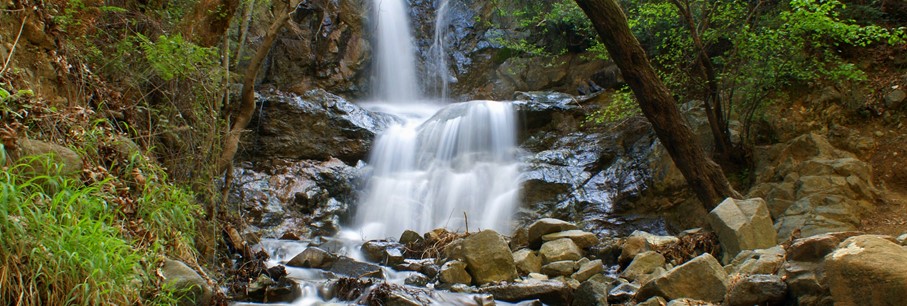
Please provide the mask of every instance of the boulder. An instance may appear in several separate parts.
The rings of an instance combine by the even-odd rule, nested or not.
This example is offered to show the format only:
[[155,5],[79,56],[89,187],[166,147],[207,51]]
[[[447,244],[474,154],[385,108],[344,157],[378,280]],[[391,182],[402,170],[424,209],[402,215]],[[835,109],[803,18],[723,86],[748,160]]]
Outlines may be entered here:
[[609,295],[608,300],[613,303],[617,304],[621,304],[632,299],[637,296],[640,287],[637,283],[622,282],[616,286],[609,291]]
[[542,236],[553,233],[577,229],[576,225],[565,221],[551,218],[545,218],[534,222],[528,227],[528,239],[530,246],[536,246],[536,247],[542,243]]
[[502,236],[493,230],[485,230],[464,238],[462,243],[463,253],[468,270],[477,284],[482,284],[499,281],[509,281],[518,277],[514,259],[508,244]]
[[891,110],[896,110],[900,108],[905,100],[907,100],[907,94],[904,90],[896,89],[887,94],[884,98],[885,106]]
[[652,247],[657,248],[663,247],[667,245],[672,244],[679,242],[679,238],[672,236],[661,236],[652,234],[644,231],[637,230],[632,233],[629,237],[641,237],[645,239],[648,244]]
[[639,303],[637,306],[664,306],[668,303],[667,302],[664,298],[656,296],[656,297],[649,298],[649,299]]
[[637,255],[643,252],[651,250],[651,247],[647,240],[643,237],[637,236],[632,236],[627,238],[621,246],[621,252],[618,258],[618,262],[623,266],[630,264],[632,260],[634,260]]
[[406,285],[418,287],[425,287],[431,280],[429,277],[421,273],[415,273],[405,278],[404,283]]
[[513,253],[513,257],[515,265],[519,272],[526,274],[532,273],[536,273],[541,272],[542,260],[537,251],[526,249],[522,249]]
[[384,278],[384,273],[380,266],[369,263],[360,262],[345,256],[341,256],[326,270],[337,274],[355,278],[363,278],[367,277],[376,278]]
[[836,305],[902,305],[907,299],[907,249],[891,241],[889,237],[870,235],[864,235],[849,238],[840,244],[835,251],[825,257],[825,277],[832,296]]
[[452,284],[467,284],[467,285],[472,283],[472,278],[466,270],[466,263],[459,261],[450,261],[441,266],[440,275],[440,280],[445,283]]
[[497,285],[484,286],[479,289],[480,292],[492,294],[495,299],[511,302],[516,302],[537,299],[546,304],[551,305],[569,305],[572,299],[572,289],[562,282],[550,280],[546,281],[534,280],[530,280],[520,283],[504,283]]
[[579,247],[583,249],[596,245],[599,241],[598,237],[592,233],[579,230],[568,230],[565,231],[548,234],[542,236],[542,240],[546,242],[549,241],[565,238],[569,238]]
[[387,266],[393,266],[404,262],[403,250],[404,246],[399,243],[379,240],[366,241],[361,247],[361,250],[368,260],[374,262]]
[[774,274],[780,270],[785,259],[785,250],[780,246],[776,246],[768,249],[752,250],[745,250],[741,252],[733,259],[729,265],[725,267],[729,274]]
[[308,247],[302,252],[293,257],[290,261],[287,262],[287,266],[307,268],[329,269],[337,259],[336,256],[326,251],[316,247]]
[[792,244],[788,247],[787,252],[786,259],[790,261],[805,262],[819,262],[823,261],[826,255],[834,251],[843,240],[860,234],[857,232],[838,232],[812,236],[794,240]]
[[787,295],[787,285],[779,276],[763,274],[746,275],[732,283],[727,294],[725,303],[730,306],[772,305],[782,305]]
[[575,273],[570,277],[580,282],[583,282],[587,280],[596,275],[598,275],[604,272],[604,267],[601,260],[595,260],[585,263],[581,264]]
[[593,277],[581,283],[579,287],[574,292],[574,297],[572,305],[577,306],[587,306],[592,305],[609,306],[608,299],[609,286],[604,277]]
[[165,283],[173,290],[180,293],[179,305],[183,306],[198,305],[209,305],[214,295],[214,291],[202,277],[184,263],[176,260],[165,259],[160,271]]
[[693,305],[698,306],[712,306],[716,305],[707,301],[700,300],[689,298],[678,298],[680,299],[675,299],[668,302],[665,306],[689,306]]
[[659,253],[651,251],[647,251],[639,254],[634,258],[630,265],[621,272],[620,276],[628,280],[633,281],[644,275],[654,272],[658,268],[665,266],[665,257]]
[[541,246],[540,253],[544,263],[548,263],[565,260],[578,260],[583,257],[581,249],[569,238],[563,238],[561,239],[546,242]]
[[398,242],[405,245],[410,244],[418,243],[424,240],[424,238],[418,233],[414,231],[410,230],[405,230],[401,235],[401,236]]
[[79,155],[71,149],[55,144],[38,140],[24,139],[19,139],[17,143],[18,148],[13,152],[18,163],[25,163],[30,165],[35,174],[42,175],[55,174],[56,172],[52,169],[47,169],[47,165],[40,159],[31,161],[32,160],[22,159],[28,156],[47,155],[51,161],[59,166],[59,174],[67,176],[79,176],[82,172],[82,161]]
[[249,143],[241,154],[252,159],[260,160],[278,158],[294,159],[326,160],[335,157],[351,165],[366,158],[376,135],[397,120],[389,115],[369,111],[321,89],[314,89],[298,95],[273,91],[259,91],[260,97],[257,101],[256,113],[252,117],[249,128],[253,132],[243,138]]
[[735,256],[742,250],[769,248],[777,244],[777,234],[774,229],[772,220],[764,200],[757,198],[745,200],[736,200],[732,198],[727,198],[709,213],[709,223],[716,232],[722,247],[726,253],[725,257],[728,261]]
[[509,242],[510,249],[515,251],[523,248],[527,248],[529,246],[528,233],[528,229],[525,227],[521,227],[514,231],[513,235]]
[[683,264],[672,269],[665,274],[647,283],[640,291],[637,297],[644,299],[654,296],[661,296],[667,299],[690,298],[714,302],[723,300],[728,284],[728,276],[718,261],[709,254],[703,254]]
[[562,261],[558,261],[554,262],[544,265],[541,269],[541,273],[553,278],[559,276],[566,276],[571,275],[574,271],[575,266],[575,262],[570,260],[566,260]]

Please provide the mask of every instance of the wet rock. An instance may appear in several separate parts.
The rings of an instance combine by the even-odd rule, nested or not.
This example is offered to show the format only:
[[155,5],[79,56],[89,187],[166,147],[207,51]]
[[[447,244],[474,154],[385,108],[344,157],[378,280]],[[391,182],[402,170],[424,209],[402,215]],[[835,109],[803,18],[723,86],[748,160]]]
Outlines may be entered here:
[[597,244],[600,240],[592,233],[579,230],[569,230],[545,235],[542,236],[542,240],[546,242],[563,238],[568,238],[572,240],[576,245],[582,249],[585,249]]
[[360,160],[364,160],[368,153],[375,135],[397,120],[389,115],[370,112],[340,97],[319,89],[307,91],[302,95],[297,95],[272,91],[260,91],[261,98],[257,101],[256,111],[250,124],[250,130],[255,131],[243,138],[250,143],[241,154],[248,158],[258,160],[281,158],[303,160],[328,160],[333,157],[352,165]]
[[537,221],[530,225],[528,229],[528,239],[530,246],[534,246],[536,247],[543,242],[542,236],[553,233],[577,229],[576,225],[562,220],[549,218],[545,218]]
[[398,243],[380,240],[382,241],[371,240],[364,243],[360,248],[368,260],[374,262],[387,266],[393,266],[404,262],[403,245]]
[[463,255],[469,271],[473,278],[477,284],[482,284],[499,281],[509,281],[514,279],[518,276],[513,256],[507,243],[501,235],[491,230],[485,230],[467,237],[463,239],[462,246],[464,251]]
[[542,262],[541,258],[536,251],[531,250],[527,249],[521,249],[521,250],[514,252],[513,255],[515,265],[519,272],[526,274],[533,273],[537,273],[541,271]]
[[582,251],[571,239],[565,238],[560,239],[546,242],[541,246],[540,253],[544,263],[549,263],[557,261],[568,260],[574,261],[578,260],[582,257]]
[[775,274],[782,266],[785,259],[785,250],[780,246],[776,246],[768,249],[752,250],[746,250],[739,253],[726,268],[729,274]]
[[287,266],[307,268],[329,269],[337,260],[336,256],[322,249],[315,247],[307,247],[304,251],[297,255],[287,262]]
[[341,256],[332,264],[328,271],[341,275],[343,275],[355,278],[363,278],[367,277],[376,278],[384,278],[384,273],[380,266],[369,263],[360,262],[348,257]]
[[541,273],[550,276],[548,277],[566,276],[571,275],[574,271],[575,266],[575,262],[570,260],[560,261],[552,262],[541,267]]
[[445,283],[452,284],[471,284],[473,280],[471,275],[466,271],[466,263],[459,261],[450,261],[441,266],[440,273],[440,280]]
[[574,297],[572,305],[577,306],[597,305],[608,306],[608,298],[609,286],[603,277],[594,277],[582,282],[580,286],[574,291]]
[[492,294],[495,299],[511,302],[525,301],[526,300],[537,299],[548,305],[569,305],[572,299],[572,291],[565,283],[557,281],[543,281],[531,280],[520,283],[506,283],[498,285],[485,286],[478,289],[482,292]]
[[666,274],[649,282],[640,290],[638,298],[648,298],[654,296],[660,296],[670,299],[685,297],[710,301],[721,301],[724,297],[728,283],[728,276],[718,261],[709,254],[703,254],[671,270]]
[[667,304],[667,302],[664,298],[655,296],[636,305],[639,306],[663,306]]
[[184,306],[195,305],[208,305],[213,297],[214,291],[202,277],[192,269],[182,262],[174,260],[165,259],[164,264],[160,271],[165,283],[178,292],[186,292],[181,296],[180,305]]
[[273,303],[278,302],[291,302],[300,297],[302,293],[298,283],[291,279],[282,276],[279,281],[275,281],[269,276],[265,274],[261,274],[257,279],[249,284],[245,291],[246,298],[253,301]]
[[772,305],[782,305],[787,295],[787,285],[781,278],[775,275],[757,274],[743,277],[732,284],[727,294],[726,303],[730,306]]
[[419,273],[416,273],[409,276],[404,280],[404,284],[411,286],[421,287],[425,287],[431,280],[429,277],[423,274]]
[[826,280],[836,305],[895,305],[902,304],[907,298],[907,268],[904,264],[907,260],[907,249],[891,241],[889,237],[869,235],[851,237],[841,243],[835,251],[825,257]]
[[433,278],[439,273],[440,267],[434,263],[434,259],[428,258],[430,259],[405,259],[403,263],[394,266],[394,269],[398,271],[408,271],[419,272]]
[[639,253],[620,275],[621,277],[631,281],[635,280],[644,275],[652,273],[658,268],[664,267],[665,261],[665,257],[657,252],[647,251],[648,252]]
[[709,222],[718,235],[722,248],[726,253],[725,257],[727,261],[735,256],[742,250],[760,249],[772,247],[777,244],[777,234],[774,229],[772,220],[764,200],[757,198],[745,200],[736,200],[728,197],[709,213]]
[[621,247],[621,252],[619,256],[618,261],[623,267],[631,263],[635,258],[639,254],[651,250],[651,247],[647,240],[643,237],[637,236],[633,236],[627,238],[624,242]]
[[399,243],[405,245],[418,243],[425,240],[424,239],[419,233],[411,230],[405,230],[401,235],[400,240],[399,238]]
[[594,260],[581,264],[575,273],[570,277],[580,282],[583,282],[596,275],[598,275],[604,271],[604,267],[601,260]]
[[637,294],[640,289],[639,285],[634,283],[622,282],[609,291],[608,301],[615,304],[621,304],[634,298]]

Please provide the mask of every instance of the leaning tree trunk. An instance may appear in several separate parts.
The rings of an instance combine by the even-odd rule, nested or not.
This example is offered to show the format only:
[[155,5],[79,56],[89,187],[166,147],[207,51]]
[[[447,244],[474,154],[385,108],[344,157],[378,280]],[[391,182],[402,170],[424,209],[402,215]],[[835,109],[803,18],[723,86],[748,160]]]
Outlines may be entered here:
[[255,108],[254,92],[255,80],[259,71],[263,64],[265,59],[271,48],[279,31],[289,19],[293,10],[300,0],[292,0],[288,7],[280,11],[270,26],[263,39],[262,43],[251,60],[244,74],[243,80],[243,84],[240,96],[240,106],[234,118],[234,122],[226,137],[224,148],[221,156],[217,162],[217,169],[218,173],[224,173],[230,166],[237,152],[242,132],[245,130],[252,118]]
[[732,188],[718,165],[712,161],[698,143],[693,132],[685,123],[676,105],[676,101],[658,77],[648,60],[644,51],[630,29],[625,15],[615,0],[575,0],[592,22],[602,41],[630,87],[634,92],[643,113],[652,124],[656,134],[699,199],[709,209],[713,208],[726,197],[741,197],[738,193]]
[[200,0],[184,18],[179,27],[182,35],[192,42],[200,46],[207,47],[213,46],[219,42],[221,38],[228,29],[231,21],[240,3],[240,0]]

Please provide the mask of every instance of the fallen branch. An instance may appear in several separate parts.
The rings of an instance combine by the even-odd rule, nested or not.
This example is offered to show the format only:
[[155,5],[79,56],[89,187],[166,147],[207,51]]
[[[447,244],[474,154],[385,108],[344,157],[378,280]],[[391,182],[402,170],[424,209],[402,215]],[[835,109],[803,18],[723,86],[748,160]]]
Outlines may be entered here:
[[22,25],[21,23],[20,29],[13,45],[2,68],[1,70],[0,68],[0,77],[4,74],[8,67],[10,61],[14,53],[22,34],[25,25],[28,18],[27,14],[26,16],[23,17]]

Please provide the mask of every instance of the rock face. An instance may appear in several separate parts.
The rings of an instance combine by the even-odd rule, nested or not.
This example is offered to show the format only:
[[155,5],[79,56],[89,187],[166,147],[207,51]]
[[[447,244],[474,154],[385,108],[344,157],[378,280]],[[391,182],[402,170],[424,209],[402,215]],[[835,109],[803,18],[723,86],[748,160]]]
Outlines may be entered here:
[[518,277],[513,257],[508,244],[501,235],[491,230],[485,230],[464,238],[462,244],[463,254],[468,270],[477,284],[482,284],[499,281],[509,281]]
[[826,279],[836,305],[899,305],[907,301],[907,264],[907,250],[887,238],[869,235],[850,237],[840,244],[835,251],[825,257]]
[[757,183],[751,190],[748,196],[764,198],[774,219],[779,240],[787,240],[795,229],[799,229],[803,237],[825,233],[855,230],[860,223],[860,218],[874,207],[877,191],[873,188],[871,167],[866,163],[855,158],[853,154],[835,148],[822,136],[815,134],[808,134],[796,138],[787,143],[758,148],[756,154]]
[[746,200],[736,200],[729,197],[709,213],[709,222],[718,235],[722,247],[726,253],[726,261],[734,257],[742,250],[769,248],[777,244],[777,235],[774,230],[771,217],[764,201],[758,198]]
[[164,277],[164,281],[170,285],[172,289],[185,293],[181,295],[180,306],[203,305],[209,305],[214,294],[213,290],[203,278],[185,264],[179,261],[165,259],[164,265],[161,269],[161,273]]
[[311,161],[289,161],[277,160],[253,163],[242,163],[234,169],[234,183],[230,197],[230,203],[237,203],[244,212],[246,219],[263,236],[279,237],[285,232],[290,231],[305,239],[320,235],[325,236],[333,235],[339,230],[340,216],[344,215],[355,200],[355,191],[359,189],[360,169],[349,166],[336,158],[325,162]]
[[723,300],[728,284],[728,276],[718,261],[709,254],[703,254],[671,270],[666,274],[647,283],[640,291],[637,297],[645,299],[654,296],[661,296],[667,299],[690,298],[713,302],[717,302]]
[[248,159],[261,159],[278,158],[302,160],[326,160],[337,158],[351,164],[366,158],[375,135],[396,120],[387,114],[370,112],[337,96],[320,89],[313,89],[299,95],[284,93],[272,90],[258,91],[260,97],[257,101],[256,111],[248,128],[254,132],[244,137],[244,142],[249,143],[241,154]]

